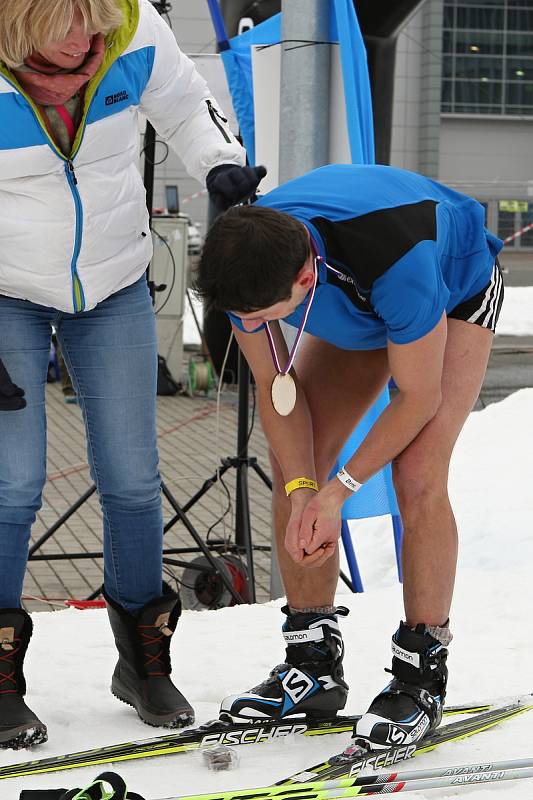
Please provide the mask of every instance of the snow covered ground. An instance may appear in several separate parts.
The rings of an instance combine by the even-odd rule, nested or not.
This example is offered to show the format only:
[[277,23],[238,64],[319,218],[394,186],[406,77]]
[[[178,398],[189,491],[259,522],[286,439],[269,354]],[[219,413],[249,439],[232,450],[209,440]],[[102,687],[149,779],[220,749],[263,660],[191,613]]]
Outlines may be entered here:
[[533,335],[533,287],[529,286],[525,287],[511,287],[509,286],[505,288],[505,301],[503,305],[498,325],[498,333],[501,335]]
[[[470,416],[454,458],[450,491],[455,503],[462,544],[452,621],[455,638],[450,651],[449,703],[459,703],[533,691],[533,638],[532,633],[533,495],[531,491],[533,439],[533,390],[527,389]],[[49,742],[30,752],[1,752],[0,765],[165,733],[143,725],[130,708],[113,699],[107,688],[116,657],[105,611],[64,611],[34,614],[35,633],[27,657],[28,700],[49,726]],[[211,612],[184,612],[172,644],[175,680],[196,708],[198,723],[215,717],[220,697],[255,684],[281,659],[283,649],[279,630],[281,601],[263,605],[234,607]],[[337,599],[351,608],[351,615],[343,624],[347,652],[345,664],[351,690],[347,712],[359,713],[388,679],[382,668],[390,665],[389,640],[401,616],[401,586],[396,582],[391,527],[385,517],[355,526],[356,547],[366,591],[357,597],[344,593]],[[209,773],[198,754],[179,755],[115,765],[132,789],[151,799],[265,785],[306,767],[345,747],[347,735],[300,739],[296,738],[239,748],[240,766],[234,772]],[[449,744],[410,763],[408,769],[533,756],[533,711],[464,742]],[[18,800],[20,789],[85,786],[101,769],[88,769],[6,781],[0,784],[1,800]],[[516,783],[417,793],[418,798],[473,797],[477,799],[531,797],[533,780]]]

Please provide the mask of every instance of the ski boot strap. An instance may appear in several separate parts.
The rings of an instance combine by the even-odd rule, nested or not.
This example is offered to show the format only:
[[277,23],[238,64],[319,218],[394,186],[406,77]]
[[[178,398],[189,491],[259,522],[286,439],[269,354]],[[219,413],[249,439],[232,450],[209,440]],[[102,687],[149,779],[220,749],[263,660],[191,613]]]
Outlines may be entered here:
[[441,704],[440,699],[433,696],[430,692],[423,688],[414,686],[397,679],[395,679],[388,689],[388,694],[405,695],[410,696],[415,702],[419,708],[427,713],[430,719],[434,718],[438,715]]
[[[448,652],[446,648],[435,639],[435,647],[430,650],[426,650],[422,652],[410,651],[399,646],[396,642],[393,637],[391,641],[391,646],[393,657],[401,663],[402,668],[404,663],[410,668],[418,671],[422,674],[429,670],[433,671],[446,662]],[[394,666],[392,671],[387,670],[401,679],[402,676],[397,674],[397,670]]]
[[99,775],[90,785],[82,789],[77,788],[69,790],[63,789],[29,790],[23,790],[20,794],[20,800],[145,800],[139,793],[128,791],[125,781],[115,772],[106,772]]
[[[340,629],[337,622],[337,616],[347,616],[350,610],[342,606],[336,607],[331,613],[309,612],[303,612],[291,613],[288,606],[284,606],[281,611],[288,617],[288,621],[282,630],[283,636],[287,645],[299,645],[322,641],[326,638],[328,629],[336,630],[340,636]],[[295,629],[291,627],[291,623],[296,625]]]

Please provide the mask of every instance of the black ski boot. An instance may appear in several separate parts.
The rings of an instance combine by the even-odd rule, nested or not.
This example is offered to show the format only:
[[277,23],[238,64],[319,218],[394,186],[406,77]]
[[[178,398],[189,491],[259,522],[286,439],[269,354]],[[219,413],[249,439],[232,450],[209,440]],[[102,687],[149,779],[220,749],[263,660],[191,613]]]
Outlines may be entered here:
[[165,584],[163,596],[147,603],[135,617],[126,611],[103,591],[119,657],[112,677],[111,690],[114,696],[135,708],[140,718],[147,724],[172,728],[183,727],[194,723],[194,712],[192,707],[171,681],[170,642],[181,612],[180,597]]
[[253,720],[307,717],[314,718],[333,718],[338,711],[344,708],[347,699],[348,687],[343,678],[342,660],[344,653],[343,641],[336,616],[346,616],[349,610],[339,606],[334,613],[291,613],[286,605],[282,610],[287,616],[283,629],[283,635],[287,645],[285,663],[276,666],[263,683],[247,692],[227,697],[222,701],[220,715],[222,719],[230,717],[234,720]]
[[367,712],[356,725],[354,729],[355,741],[373,749],[413,743],[425,736],[441,723],[448,673],[446,665],[448,651],[442,643],[432,636],[424,624],[418,624],[413,630],[402,622],[392,638],[392,673],[394,677],[387,687],[373,700]]
[[31,618],[22,608],[0,609],[0,747],[16,749],[25,748],[47,741],[47,728],[27,706],[23,698],[26,691],[26,684],[23,672],[24,657],[32,634],[33,626]]

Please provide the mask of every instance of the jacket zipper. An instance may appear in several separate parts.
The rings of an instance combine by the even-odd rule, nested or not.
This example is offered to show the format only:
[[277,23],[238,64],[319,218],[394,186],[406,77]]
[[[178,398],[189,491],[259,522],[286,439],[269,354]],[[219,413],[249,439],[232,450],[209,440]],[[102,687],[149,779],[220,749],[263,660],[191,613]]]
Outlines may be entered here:
[[36,106],[19,85],[11,80],[3,72],[1,76],[25,98],[33,113],[51,148],[64,163],[66,177],[73,197],[76,214],[75,245],[71,263],[71,272],[73,287],[73,306],[75,312],[83,311],[85,307],[85,300],[82,283],[77,272],[77,262],[81,246],[83,222],[83,209],[80,196],[77,187],[77,180],[74,169],[73,159],[81,147],[86,127],[86,121],[93,101],[98,89],[114,62],[112,62],[101,76],[97,85],[92,88],[92,94],[86,107],[79,128],[81,132],[75,150],[71,154],[70,158],[66,157],[50,135],[46,126]]
[[231,143],[232,140],[223,126],[220,122],[226,123],[229,121],[221,115],[219,111],[215,108],[210,100],[206,100],[206,104],[208,109],[209,114],[214,124],[218,129],[227,143]]
[[72,160],[69,159],[65,161],[65,171],[67,180],[73,197],[76,217],[74,250],[71,261],[72,291],[73,297],[73,304],[75,312],[83,311],[85,307],[85,300],[82,285],[77,270],[77,263],[81,247],[83,224],[83,209],[79,192],[77,186],[77,180]]
[[77,180],[72,159],[65,156],[50,135],[37,108],[31,99],[20,88],[4,74],[2,76],[25,98],[47,140],[50,147],[63,162],[67,181],[73,197],[76,216],[74,252],[71,261],[72,293],[74,312],[85,310],[85,301],[83,289],[77,270],[77,262],[81,246],[83,219],[83,209],[80,196],[77,187]]

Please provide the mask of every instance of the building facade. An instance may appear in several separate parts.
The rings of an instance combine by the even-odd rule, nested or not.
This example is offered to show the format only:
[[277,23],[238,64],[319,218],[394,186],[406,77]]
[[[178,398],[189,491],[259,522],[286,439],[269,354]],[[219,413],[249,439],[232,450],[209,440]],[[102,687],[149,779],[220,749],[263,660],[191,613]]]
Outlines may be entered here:
[[[533,0],[428,0],[404,28],[398,41],[391,163],[423,173],[479,199],[487,207],[487,225],[504,239],[533,222]],[[506,258],[533,253],[533,229],[506,244]]]

